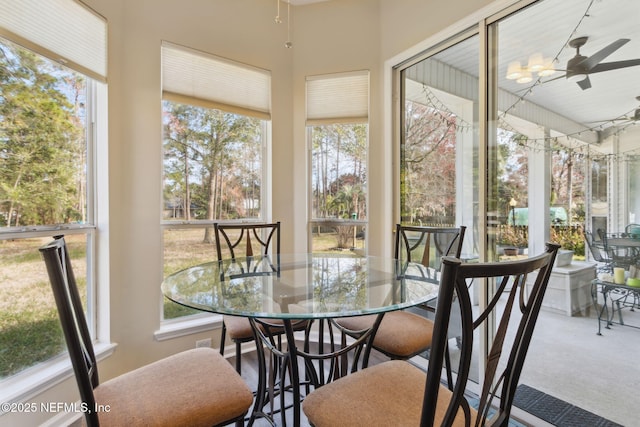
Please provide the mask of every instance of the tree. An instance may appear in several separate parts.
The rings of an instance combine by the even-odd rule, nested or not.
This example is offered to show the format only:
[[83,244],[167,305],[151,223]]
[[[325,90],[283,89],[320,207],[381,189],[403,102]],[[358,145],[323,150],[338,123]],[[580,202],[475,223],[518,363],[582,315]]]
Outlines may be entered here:
[[[169,102],[165,102],[165,134],[164,145],[165,203],[173,204],[180,200],[179,204],[184,207],[184,219],[190,220],[192,207],[196,208],[196,218],[211,220],[218,219],[245,218],[251,215],[257,215],[256,211],[247,208],[260,203],[261,179],[261,123],[259,119],[243,116],[214,109],[209,109]],[[204,241],[210,243],[214,241],[211,228],[206,228]]]
[[85,220],[84,181],[85,144],[81,111],[84,104],[84,82],[81,77],[43,60],[32,52],[9,44],[0,44],[0,210],[6,226],[54,224]]
[[[312,177],[314,218],[349,218],[351,214],[355,212],[359,218],[366,218],[366,205],[364,191],[367,182],[366,157],[367,126],[363,124],[335,124],[324,126],[313,126],[312,137],[313,156],[312,167]],[[349,190],[353,197],[346,205],[343,195],[346,186],[357,188],[357,193]]]
[[452,114],[417,102],[407,101],[405,107],[404,133],[405,137],[401,150],[401,196],[402,217],[414,222],[425,216],[452,216],[455,212],[455,179],[456,117]]

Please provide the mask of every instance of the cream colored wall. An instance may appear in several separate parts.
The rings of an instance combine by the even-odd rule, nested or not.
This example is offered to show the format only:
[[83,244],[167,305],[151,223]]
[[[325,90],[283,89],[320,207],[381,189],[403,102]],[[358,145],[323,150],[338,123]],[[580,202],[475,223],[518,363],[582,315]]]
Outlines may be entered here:
[[[383,171],[375,148],[381,144],[380,111],[376,106],[380,104],[379,93],[375,88],[380,82],[379,31],[379,11],[377,1],[359,0],[341,0],[313,4],[308,6],[295,8],[293,41],[294,45],[293,77],[292,84],[294,96],[293,121],[293,146],[295,158],[295,176],[293,192],[296,202],[296,212],[307,212],[308,195],[307,169],[308,157],[306,144],[305,113],[305,80],[306,76],[360,70],[369,70],[371,90],[370,100],[369,143],[371,148],[369,156],[369,170]],[[371,206],[380,205],[378,192],[370,191],[368,216],[371,230],[385,214],[383,209],[371,209]],[[296,236],[307,236],[307,215],[296,215],[294,232]],[[372,241],[373,232],[368,232],[369,248],[370,253],[378,253],[380,245]],[[305,239],[296,239],[295,251],[307,251],[307,243]],[[375,185],[370,180],[376,181],[383,173],[369,173],[370,188]]]
[[[336,0],[293,8],[293,49],[285,49],[286,25],[274,25],[275,2],[260,0],[85,0],[87,4],[108,19],[109,28],[109,87],[110,237],[110,327],[112,340],[118,344],[115,354],[99,365],[103,380],[178,351],[194,347],[196,339],[213,335],[215,346],[219,340],[218,330],[160,342],[154,340],[154,332],[160,328],[162,264],[160,217],[161,201],[161,116],[160,43],[165,40],[266,69],[272,72],[273,198],[272,218],[282,221],[283,231],[282,251],[307,251],[307,155],[305,141],[305,76],[310,75],[366,69],[370,71],[371,95],[369,169],[369,253],[390,255],[392,225],[394,220],[392,200],[393,174],[390,158],[393,151],[388,137],[383,77],[385,60],[397,55],[487,3],[483,1],[450,0],[444,8],[439,0]],[[31,400],[75,401],[78,397],[71,379]],[[41,414],[2,415],[0,425],[36,426],[50,416]]]
[[[467,21],[470,16],[474,18],[468,22],[477,22],[475,15],[485,7],[492,4],[494,11],[504,5],[515,2],[508,0],[476,0],[472,1],[458,0],[443,1],[433,0],[429,1],[419,0],[380,0],[381,26],[381,52],[383,59],[394,57],[400,53],[410,49],[436,34],[448,29],[459,30],[453,28],[459,27],[462,21]],[[468,23],[464,22],[462,27],[469,27]]]

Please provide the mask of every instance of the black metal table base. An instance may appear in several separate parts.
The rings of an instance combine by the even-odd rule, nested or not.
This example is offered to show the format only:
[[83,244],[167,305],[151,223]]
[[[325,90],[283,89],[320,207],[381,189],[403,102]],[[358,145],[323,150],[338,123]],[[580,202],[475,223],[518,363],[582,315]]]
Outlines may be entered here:
[[[251,427],[257,418],[264,418],[273,426],[279,425],[286,426],[287,422],[285,412],[289,410],[293,411],[293,426],[299,426],[301,419],[301,402],[311,390],[367,366],[371,347],[370,343],[384,314],[379,314],[371,329],[366,331],[357,339],[348,341],[347,336],[331,319],[319,319],[309,322],[305,331],[302,349],[298,344],[294,335],[296,322],[308,320],[283,319],[286,341],[284,345],[280,345],[276,338],[269,333],[271,325],[260,319],[250,318],[256,340],[257,345],[258,367],[258,383],[253,410],[248,419],[247,426]],[[317,350],[311,351],[310,335],[313,324],[317,325],[318,335]],[[341,338],[335,339],[336,332]],[[280,424],[276,421],[279,415]]]

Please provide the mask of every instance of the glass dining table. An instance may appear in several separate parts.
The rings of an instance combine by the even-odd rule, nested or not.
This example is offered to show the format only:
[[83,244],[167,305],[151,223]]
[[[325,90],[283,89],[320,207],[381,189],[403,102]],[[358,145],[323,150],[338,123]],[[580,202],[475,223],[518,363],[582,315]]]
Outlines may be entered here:
[[[300,253],[240,258],[211,262],[193,266],[170,275],[162,282],[162,291],[165,297],[179,304],[202,311],[249,318],[257,342],[262,342],[265,348],[280,357],[280,387],[284,390],[283,382],[288,375],[292,386],[287,389],[292,393],[293,425],[300,425],[300,406],[302,385],[317,387],[349,372],[344,367],[347,352],[353,351],[351,370],[355,370],[360,357],[361,368],[366,367],[372,340],[385,312],[403,309],[429,302],[437,297],[439,282],[439,272],[418,263],[407,263],[391,258],[364,256],[345,256],[338,254],[310,254]],[[269,383],[270,391],[265,393],[266,381],[266,359],[263,346],[257,345],[258,358],[261,366],[255,404],[251,420],[256,416],[267,416],[274,424],[273,409],[268,413],[262,412],[267,401],[272,402],[274,382]],[[369,330],[361,331],[360,338],[348,341],[332,319],[363,315],[376,315]],[[310,352],[309,339],[312,328],[307,326],[303,345],[299,345],[294,332],[297,322],[306,321],[315,326],[318,342],[314,352]],[[286,339],[286,350],[281,347],[270,331],[278,327],[283,328]],[[300,382],[299,358],[304,364],[305,380]],[[325,362],[331,367],[325,378]],[[282,413],[282,424],[287,423]],[[284,413],[285,407],[279,409]]]

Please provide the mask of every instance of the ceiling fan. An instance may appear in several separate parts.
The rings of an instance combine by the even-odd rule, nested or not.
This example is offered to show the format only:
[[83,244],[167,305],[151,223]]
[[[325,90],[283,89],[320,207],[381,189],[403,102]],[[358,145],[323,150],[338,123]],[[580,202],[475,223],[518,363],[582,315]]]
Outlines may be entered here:
[[588,57],[580,54],[580,48],[586,44],[588,37],[578,37],[568,42],[569,46],[576,49],[576,55],[567,62],[566,70],[557,70],[566,72],[566,74],[544,82],[545,83],[564,77],[570,81],[575,81],[582,90],[588,89],[592,86],[588,75],[596,73],[640,65],[640,59],[635,59],[602,63],[600,62],[630,41],[630,39],[618,39],[592,55]]

